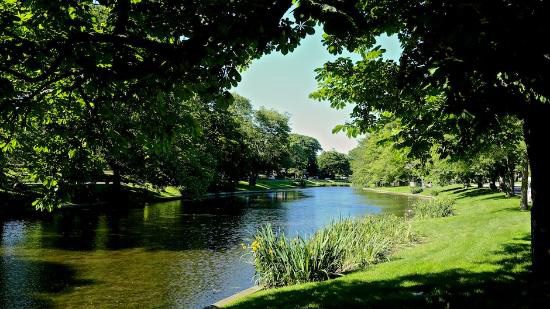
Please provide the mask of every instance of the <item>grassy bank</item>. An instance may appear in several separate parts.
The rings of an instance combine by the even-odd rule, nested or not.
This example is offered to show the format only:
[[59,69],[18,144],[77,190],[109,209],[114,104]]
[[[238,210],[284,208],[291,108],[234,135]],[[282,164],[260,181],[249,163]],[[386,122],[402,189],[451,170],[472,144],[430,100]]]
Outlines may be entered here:
[[[268,179],[259,179],[255,186],[250,186],[248,182],[244,181],[240,181],[233,192],[260,191],[281,190],[288,189],[305,188],[300,183],[295,180],[291,179],[272,180]],[[181,196],[179,190],[175,187],[167,187],[161,190],[157,190],[152,188],[148,188],[152,196],[159,199],[172,199]],[[316,187],[339,186],[350,186],[350,183],[341,181],[327,180],[305,180],[305,187]]]
[[534,291],[527,281],[530,256],[529,231],[529,213],[519,211],[519,198],[506,198],[502,193],[494,193],[486,189],[464,189],[458,186],[443,188],[439,196],[451,196],[457,200],[455,216],[414,221],[412,229],[422,236],[421,243],[401,250],[394,255],[390,261],[330,281],[318,282],[262,291],[236,301],[229,307],[334,307],[357,306],[380,307],[461,307],[467,305],[498,307],[539,306],[550,300],[550,295]]
[[[291,179],[273,180],[265,179],[261,179],[257,181],[256,186],[250,186],[248,182],[244,181],[240,181],[235,191],[257,191],[274,190],[287,189],[298,188],[303,187],[295,180]],[[313,187],[336,186],[349,186],[350,183],[340,181],[326,180],[305,180],[305,187]]]
[[[240,181],[233,192],[260,191],[279,190],[299,188],[303,188],[296,180],[288,179],[277,180],[263,179],[259,179],[255,186],[251,186],[245,181]],[[139,186],[130,185],[125,186],[125,190],[133,191],[136,194],[140,194],[144,196],[146,200],[152,200],[175,199],[181,197],[181,193],[178,188],[170,186],[162,189],[156,189],[152,186],[148,185],[141,185]],[[343,186],[349,186],[350,184],[346,182],[329,180],[305,180],[305,187]]]
[[[411,189],[411,187],[407,186],[400,186],[398,187],[375,187],[365,188],[367,189],[382,192],[394,193],[405,194],[412,194]],[[441,187],[435,187],[431,188],[423,188],[422,192],[416,194],[421,195],[425,195],[430,196],[435,193],[436,194],[438,194],[441,189],[442,191]]]
[[[112,192],[112,185],[99,183],[97,184],[89,184],[81,186],[69,201],[63,203],[61,207],[72,207],[86,205],[99,205],[114,201],[128,201],[132,203],[154,202],[158,201],[173,200],[184,198],[177,187],[170,186],[160,189],[148,184],[139,185],[135,184],[123,184],[120,191],[114,196]],[[37,187],[30,187],[25,190],[20,192],[0,190],[0,213],[34,213],[34,207],[30,205],[34,199],[41,197]],[[297,181],[289,179],[287,180],[274,180],[262,179],[257,182],[256,186],[251,186],[246,182],[240,181],[234,192],[281,190],[297,188],[304,188]],[[304,187],[343,186],[349,186],[350,184],[342,181],[320,180],[307,180]]]

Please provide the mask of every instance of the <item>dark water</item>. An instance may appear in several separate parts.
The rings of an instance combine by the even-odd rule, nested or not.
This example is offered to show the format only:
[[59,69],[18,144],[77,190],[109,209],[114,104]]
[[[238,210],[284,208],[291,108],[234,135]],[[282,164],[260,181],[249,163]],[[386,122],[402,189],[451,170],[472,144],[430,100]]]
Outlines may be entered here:
[[31,220],[0,220],[0,307],[12,308],[47,307],[92,307],[96,308],[115,307],[157,307],[200,308],[253,285],[254,268],[248,263],[241,244],[248,241],[257,226],[269,222],[291,234],[308,234],[335,219],[387,212],[402,214],[410,201],[407,197],[364,192],[345,187],[333,188],[313,188],[301,190],[211,199],[193,203],[180,201],[159,203],[140,208],[113,207],[108,210],[84,209],[61,211],[47,218]]

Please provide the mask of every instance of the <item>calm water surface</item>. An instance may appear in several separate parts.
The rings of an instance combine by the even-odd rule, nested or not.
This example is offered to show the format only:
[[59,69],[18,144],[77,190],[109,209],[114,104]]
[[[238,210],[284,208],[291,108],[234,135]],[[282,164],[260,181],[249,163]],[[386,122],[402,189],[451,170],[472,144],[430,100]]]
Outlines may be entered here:
[[139,208],[112,207],[107,210],[87,209],[63,210],[47,218],[18,220],[6,218],[0,220],[0,307],[12,308],[47,307],[141,307],[201,308],[241,290],[253,285],[254,270],[240,244],[250,241],[250,236],[259,225],[269,222],[291,235],[311,233],[335,219],[382,213],[402,214],[412,200],[406,197],[365,192],[346,187],[314,188],[300,190],[211,199],[200,202],[163,202]]

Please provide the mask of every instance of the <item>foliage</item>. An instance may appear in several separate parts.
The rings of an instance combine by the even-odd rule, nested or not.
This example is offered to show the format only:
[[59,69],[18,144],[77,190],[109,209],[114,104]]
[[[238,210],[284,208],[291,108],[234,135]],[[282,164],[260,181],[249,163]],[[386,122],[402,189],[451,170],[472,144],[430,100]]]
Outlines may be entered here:
[[[548,91],[541,83],[548,73],[541,73],[546,64],[542,56],[548,53],[548,46],[540,43],[528,49],[521,47],[520,41],[528,42],[531,35],[537,37],[549,31],[542,26],[546,17],[544,2],[532,1],[519,5],[503,0],[487,1],[474,5],[467,1],[439,2],[361,1],[355,7],[346,1],[333,5],[333,10],[339,12],[342,18],[353,19],[352,27],[328,33],[325,39],[328,49],[336,53],[344,48],[356,51],[362,58],[354,63],[349,57],[326,63],[318,72],[319,89],[311,95],[316,99],[329,101],[333,107],[340,108],[348,104],[356,104],[352,114],[354,121],[347,128],[365,130],[393,116],[400,117],[403,127],[402,142],[411,147],[412,152],[425,154],[435,141],[443,144],[441,151],[450,152],[465,150],[461,146],[480,140],[489,132],[500,132],[502,117],[507,115],[526,116],[521,112],[529,103],[543,104],[547,101]],[[384,51],[376,43],[376,36],[383,34],[397,34],[403,50],[399,62],[383,58]],[[458,139],[446,140],[446,134],[458,135]],[[514,46],[501,49],[497,46]]]
[[455,201],[453,198],[445,197],[441,197],[439,198],[423,200],[420,200],[415,203],[412,208],[413,214],[415,218],[425,219],[426,218],[435,218],[452,216],[454,213],[454,209]]
[[309,176],[314,176],[318,174],[317,153],[322,150],[322,148],[318,140],[312,137],[296,134],[290,134],[289,139],[289,153],[290,157],[289,159],[288,168],[298,177],[306,175]]
[[272,109],[261,108],[255,112],[256,133],[255,134],[256,163],[256,170],[259,171],[269,172],[273,170],[280,170],[288,156],[288,140],[290,132],[289,121],[289,116],[278,112]]
[[410,187],[410,192],[413,194],[418,194],[422,192],[423,192],[423,188],[422,187],[418,187],[417,186],[413,187]]
[[[0,146],[12,159],[6,160],[9,169],[17,169],[33,182],[43,183],[43,194],[50,197],[36,205],[56,205],[70,195],[71,188],[81,183],[99,181],[150,183],[156,186],[176,185],[193,195],[203,192],[212,182],[234,183],[239,176],[233,161],[242,167],[238,159],[232,161],[242,145],[232,119],[228,119],[222,112],[233,99],[228,90],[240,81],[240,70],[252,60],[272,51],[289,52],[297,46],[300,39],[313,32],[314,21],[303,19],[301,15],[285,16],[293,1],[268,2],[244,1],[207,3],[189,2],[184,5],[151,1],[124,1],[5,1],[0,4],[0,95]],[[105,179],[104,170],[112,171],[112,179]]]
[[2,14],[0,18],[2,42],[0,46],[2,79],[3,95],[9,104],[19,100],[28,108],[37,108],[44,102],[42,95],[51,90],[56,94],[72,92],[79,96],[80,91],[92,98],[106,86],[105,92],[110,92],[120,86],[129,91],[126,95],[130,97],[140,92],[139,87],[153,89],[160,84],[165,86],[169,84],[186,85],[186,91],[203,95],[220,95],[240,80],[239,68],[248,64],[250,60],[273,51],[280,51],[285,54],[297,46],[300,39],[313,32],[314,21],[305,19],[301,14],[285,16],[293,1],[264,2],[252,1],[242,1],[203,3],[188,1],[184,5],[151,1],[103,1],[5,1],[0,4]]
[[278,171],[288,162],[289,154],[289,139],[290,131],[288,115],[280,113],[271,109],[262,108],[254,110],[249,100],[238,95],[234,95],[236,99],[234,104],[229,108],[230,114],[235,120],[238,126],[238,130],[241,136],[243,144],[239,153],[235,153],[242,164],[238,167],[241,177],[246,176],[254,183],[260,173],[269,174],[274,171]]
[[408,181],[412,176],[412,172],[411,167],[414,166],[413,160],[408,158],[408,150],[395,147],[392,139],[399,129],[398,122],[391,122],[377,130],[373,130],[367,137],[359,142],[359,145],[350,152],[351,168],[353,172],[351,179],[354,185],[365,187],[374,185],[381,186],[401,181]]
[[[524,146],[521,141],[521,122],[512,117],[502,119],[503,127],[501,131],[484,139],[468,149],[445,156],[439,152],[442,144],[434,144],[426,155],[420,158],[415,158],[409,147],[404,147],[400,144],[402,139],[401,134],[403,127],[398,119],[372,129],[367,138],[361,141],[357,147],[350,152],[351,166],[353,171],[352,180],[357,186],[385,186],[416,179],[422,179],[424,183],[433,183],[439,185],[444,185],[457,182],[467,185],[473,182],[481,186],[486,182],[494,183],[502,179],[501,189],[508,194],[512,195],[513,181],[517,168],[521,162]],[[449,140],[457,137],[447,135]]]
[[[399,117],[403,127],[401,135],[403,145],[411,147],[411,153],[427,158],[434,143],[439,145],[439,154],[462,153],[502,132],[502,119],[512,116],[524,121],[523,130],[532,171],[533,213],[533,260],[535,272],[548,282],[550,275],[550,214],[550,194],[546,194],[550,164],[546,164],[549,153],[546,145],[550,107],[550,88],[546,85],[550,77],[550,45],[537,39],[550,36],[550,29],[547,25],[550,10],[548,1],[532,0],[517,2],[507,0],[471,1],[436,1],[364,0],[359,2],[353,1],[329,2],[333,12],[338,12],[342,23],[349,27],[326,28],[325,42],[330,52],[339,53],[345,48],[360,53],[360,61],[343,58],[327,63],[317,71],[319,87],[311,96],[319,100],[328,100],[333,107],[340,108],[353,103],[352,122],[343,127],[355,131],[364,131],[392,117]],[[382,58],[383,51],[376,44],[376,37],[382,34],[397,34],[402,50],[399,62]],[[317,15],[324,5],[315,1],[304,1],[312,16]]]
[[349,157],[346,155],[333,150],[329,151],[325,151],[320,154],[318,158],[318,162],[321,176],[328,177],[333,179],[337,176],[342,176],[346,177],[351,174],[351,171]]
[[[209,190],[233,190],[239,180],[254,172],[278,170],[287,157],[288,133],[289,129],[287,116],[271,110],[254,111],[247,99],[235,95],[234,104],[229,108],[197,96],[183,101],[169,93],[158,92],[155,104],[149,105],[131,98],[114,102],[107,101],[84,110],[69,104],[60,108],[61,114],[52,112],[49,121],[41,121],[37,118],[29,118],[26,129],[12,133],[13,142],[6,146],[2,156],[6,170],[25,178],[11,181],[42,183],[42,187],[37,188],[43,196],[33,204],[38,208],[50,209],[79,195],[83,184],[105,181],[112,184],[112,197],[120,197],[121,184],[152,185],[155,189],[170,186],[178,187],[187,197],[197,197]],[[5,180],[3,186],[13,186]]]
[[259,282],[267,286],[280,286],[315,281],[325,280],[340,274],[365,267],[388,259],[391,252],[396,246],[411,242],[413,238],[409,224],[406,220],[393,216],[373,216],[357,219],[348,219],[337,221],[318,231],[308,238],[297,237],[290,239],[280,232],[276,233],[270,225],[266,225],[259,228],[254,237],[254,241],[250,245]]

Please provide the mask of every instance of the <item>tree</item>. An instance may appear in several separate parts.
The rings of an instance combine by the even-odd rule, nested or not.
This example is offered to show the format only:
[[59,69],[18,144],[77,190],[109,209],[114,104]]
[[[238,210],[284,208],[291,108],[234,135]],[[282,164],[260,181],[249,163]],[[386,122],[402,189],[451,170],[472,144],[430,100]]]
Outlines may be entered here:
[[[345,48],[358,51],[363,59],[354,65],[350,59],[342,59],[327,64],[319,72],[320,89],[314,96],[320,99],[328,99],[335,108],[353,102],[357,104],[353,112],[356,120],[347,127],[352,131],[369,127],[381,119],[382,112],[389,112],[400,117],[404,126],[403,136],[413,152],[426,152],[435,141],[441,143],[443,152],[452,151],[445,138],[449,132],[458,137],[460,149],[467,149],[468,145],[486,135],[480,133],[498,131],[503,116],[512,115],[523,120],[525,140],[532,173],[532,232],[533,266],[537,275],[550,281],[550,192],[546,189],[550,172],[549,151],[545,144],[546,121],[550,115],[550,87],[546,87],[550,76],[550,44],[536,38],[549,37],[550,29],[547,25],[550,10],[548,1],[533,0],[518,2],[505,0],[469,1],[345,1],[332,3],[331,11],[338,12],[348,27],[324,28],[330,35],[325,38],[328,50],[336,53]],[[376,37],[382,33],[398,35],[403,51],[398,63],[380,58],[382,51],[375,46]],[[307,5],[302,1],[302,8],[312,16],[322,15],[322,5],[313,1],[307,1]],[[340,86],[338,91],[333,91],[330,86]],[[339,91],[346,86],[350,88],[346,91]]]
[[254,122],[255,126],[253,131],[250,136],[251,140],[251,146],[253,150],[251,161],[252,169],[249,183],[254,186],[257,177],[260,172],[268,174],[275,170],[279,172],[288,156],[288,141],[290,130],[288,122],[290,117],[271,109],[261,108],[254,113]]
[[325,151],[320,154],[318,158],[318,162],[321,176],[322,175],[333,179],[337,176],[341,176],[348,177],[351,173],[350,164],[348,156],[342,153],[332,150],[330,151]]
[[298,134],[290,134],[289,139],[289,151],[290,161],[287,167],[294,171],[295,176],[300,177],[304,175],[312,176],[317,175],[318,170],[317,157],[317,153],[322,150],[322,148],[318,140],[312,137]]
[[0,45],[0,71],[2,75],[2,87],[9,90],[6,103],[15,104],[25,104],[25,110],[41,106],[45,92],[60,89],[59,81],[75,91],[96,90],[107,85],[138,85],[145,88],[152,81],[164,84],[186,84],[187,91],[198,92],[204,95],[219,94],[241,79],[237,68],[266,53],[276,50],[285,53],[294,49],[302,38],[313,31],[314,22],[296,14],[293,19],[283,16],[292,5],[292,1],[234,1],[166,3],[146,0],[87,1],[3,1],[0,5],[2,13],[0,17],[2,41]]
[[243,144],[239,155],[242,163],[239,168],[242,174],[248,178],[250,185],[254,186],[260,173],[264,173],[268,174],[274,171],[280,171],[284,164],[289,159],[288,147],[290,130],[288,115],[283,114],[271,109],[261,108],[258,110],[254,110],[249,100],[236,94],[232,94],[235,98],[234,104],[229,108],[230,114],[235,120],[238,126],[239,133],[242,137]]
[[186,158],[200,165],[200,158],[192,155],[203,151],[197,137],[179,138],[182,147],[172,147],[180,153],[167,151],[176,143],[177,119],[181,120],[188,132],[197,132],[196,122],[190,123],[189,111],[182,102],[189,102],[199,96],[208,109],[212,102],[226,107],[233,99],[227,90],[241,81],[238,69],[264,54],[277,50],[285,54],[297,46],[300,39],[313,31],[314,22],[297,15],[292,19],[284,15],[292,5],[292,1],[263,2],[253,1],[233,1],[169,3],[145,0],[87,1],[4,1],[0,3],[0,118],[0,149],[24,155],[23,161],[31,164],[33,178],[43,183],[52,200],[58,199],[62,186],[101,177],[106,164],[114,172],[114,184],[120,184],[124,178],[166,184],[176,183],[175,177],[166,170],[168,158]]
[[396,134],[396,130],[400,130],[397,122],[391,122],[379,129],[372,132],[364,139],[360,141],[358,146],[350,152],[350,158],[352,174],[352,181],[355,185],[364,186],[379,186],[388,185],[395,182],[408,181],[412,175],[410,168],[413,164],[412,160],[408,158],[408,150],[396,147],[392,139],[392,134]]

